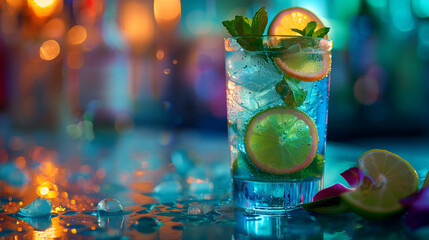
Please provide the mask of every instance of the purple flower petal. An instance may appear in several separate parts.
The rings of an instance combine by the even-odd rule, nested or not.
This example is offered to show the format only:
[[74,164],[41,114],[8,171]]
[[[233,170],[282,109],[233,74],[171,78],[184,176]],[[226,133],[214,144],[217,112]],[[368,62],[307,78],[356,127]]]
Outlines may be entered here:
[[343,193],[346,192],[350,191],[352,190],[339,183],[337,183],[332,186],[324,189],[323,189],[316,194],[313,198],[312,201],[317,201],[325,198],[338,196]]
[[353,167],[349,169],[340,174],[348,183],[351,187],[355,188],[360,187],[366,189],[364,188],[369,188],[375,185],[375,181],[369,176],[366,176],[360,169],[356,167]]
[[419,198],[419,193],[414,193],[407,197],[400,200],[401,205],[407,208],[411,207],[414,202]]
[[364,174],[363,173],[360,169],[356,167],[353,167],[349,169],[340,174],[347,182],[351,187],[356,187],[360,185],[364,178]]
[[[416,194],[414,201],[411,201],[411,204],[410,208],[421,210],[429,211],[429,188],[425,188],[421,190]],[[405,201],[407,199],[406,197]]]
[[429,225],[429,188],[425,188],[416,194],[411,195],[411,196],[401,200],[401,204],[409,208],[408,212],[404,220],[407,225],[413,230],[417,228],[425,225]]

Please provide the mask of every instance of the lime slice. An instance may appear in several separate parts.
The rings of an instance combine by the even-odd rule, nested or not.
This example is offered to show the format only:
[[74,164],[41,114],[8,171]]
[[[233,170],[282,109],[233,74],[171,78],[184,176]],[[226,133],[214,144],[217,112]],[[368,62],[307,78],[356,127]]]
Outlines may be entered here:
[[328,52],[318,52],[314,49],[309,49],[314,51],[305,52],[301,49],[296,53],[286,53],[279,57],[274,59],[279,68],[287,75],[293,77],[302,81],[311,82],[319,80],[323,78],[330,72],[331,68],[331,54]]
[[[332,47],[332,42],[324,39],[305,37],[300,39],[297,44],[289,48],[287,52],[282,57],[274,58],[274,60],[280,69],[287,75],[302,81],[313,82],[323,78],[331,71],[331,56],[330,51]],[[315,30],[325,27],[320,19],[313,13],[306,9],[298,7],[293,7],[281,11],[273,20],[268,30],[268,35],[280,35],[299,36],[299,33],[292,31],[292,29],[304,29],[310,21],[316,21],[318,24]],[[313,48],[307,48],[304,51],[303,47],[309,42],[313,42]],[[328,34],[324,37],[328,40]],[[290,39],[295,41],[297,39]]]
[[[293,28],[298,29],[304,29],[310,21],[316,21],[318,24],[315,30],[316,31],[319,29],[324,27],[324,24],[322,22],[315,14],[308,10],[300,7],[293,7],[282,10],[279,14],[278,12],[277,16],[273,20],[269,27],[268,32],[269,35],[295,35],[300,36],[300,34],[292,30]],[[325,37],[328,38],[328,36]]]
[[250,161],[257,167],[265,171],[276,175],[293,173],[303,169],[311,163],[316,154],[318,142],[318,137],[316,127],[310,118],[303,112],[285,107],[274,107],[266,110],[255,115],[250,121],[246,129],[244,141],[247,154]]
[[375,184],[364,185],[353,191],[342,194],[341,197],[348,206],[358,214],[368,218],[377,219],[383,219],[400,213],[404,210],[398,200],[404,198],[417,191],[418,187],[418,177],[416,172],[408,162],[396,155],[387,151],[375,149],[364,153],[358,160],[358,167],[362,170],[364,174],[371,177],[375,182]]

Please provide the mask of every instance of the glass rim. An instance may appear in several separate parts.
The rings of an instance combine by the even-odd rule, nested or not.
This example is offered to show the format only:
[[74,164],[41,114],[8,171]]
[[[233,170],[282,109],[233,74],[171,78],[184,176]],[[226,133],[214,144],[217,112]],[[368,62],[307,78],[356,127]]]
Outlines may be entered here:
[[308,36],[290,35],[264,35],[260,36],[250,35],[248,36],[240,36],[232,37],[234,36],[229,37],[225,37],[224,40],[232,39],[236,39],[255,38],[266,39],[273,38],[298,38],[307,39],[322,40],[332,42],[332,41],[333,40],[324,38]]

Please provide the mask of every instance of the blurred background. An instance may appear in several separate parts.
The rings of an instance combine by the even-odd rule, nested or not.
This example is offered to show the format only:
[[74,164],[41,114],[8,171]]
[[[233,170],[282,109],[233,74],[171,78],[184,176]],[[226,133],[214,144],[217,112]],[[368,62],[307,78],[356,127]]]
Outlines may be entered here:
[[294,6],[302,6],[315,12],[331,29],[330,36],[334,43],[329,114],[328,140],[345,141],[365,137],[399,135],[423,136],[429,133],[429,110],[426,106],[429,100],[428,64],[429,60],[429,2],[424,0],[352,0],[348,1],[306,0],[243,1],[207,0],[128,0],[120,1],[98,0],[0,0],[0,125],[3,130],[11,128],[26,132],[49,131],[66,134],[74,139],[92,140],[96,129],[111,129],[120,134],[131,132],[137,127],[156,127],[173,130],[190,129],[226,134],[226,111],[223,38],[228,35],[221,25],[222,20],[231,19],[237,14],[251,16],[262,6],[266,6],[270,22],[281,9]]

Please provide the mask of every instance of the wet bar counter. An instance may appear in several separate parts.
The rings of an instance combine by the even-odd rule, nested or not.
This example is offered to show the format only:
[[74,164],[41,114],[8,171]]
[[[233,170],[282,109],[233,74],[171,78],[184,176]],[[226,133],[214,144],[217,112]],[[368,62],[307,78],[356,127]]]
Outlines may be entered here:
[[[66,135],[45,133],[7,133],[0,136],[0,239],[234,239],[396,239],[425,238],[425,228],[412,232],[399,218],[386,222],[375,222],[364,219],[352,213],[333,216],[318,215],[298,210],[282,216],[262,216],[249,211],[241,211],[233,207],[230,190],[230,166],[226,135],[191,131],[180,131],[145,129],[137,129],[127,134],[105,131],[96,132],[93,139],[78,138],[74,139]],[[422,179],[428,172],[427,162],[429,158],[428,139],[375,139],[345,143],[327,142],[327,148],[324,187],[329,186],[337,182],[346,183],[339,174],[350,167],[355,166],[357,158],[365,151],[376,148],[389,150],[408,160],[415,168]],[[20,209],[30,204],[39,197],[47,199],[52,203],[52,213],[48,216],[35,218],[17,214]]]

